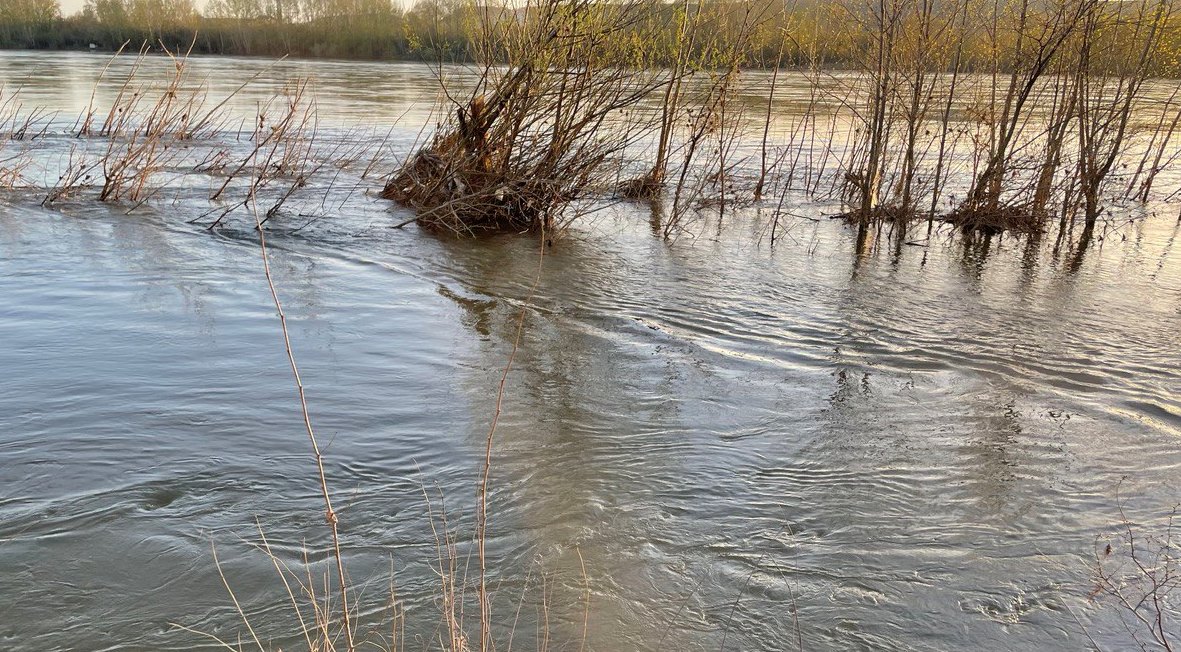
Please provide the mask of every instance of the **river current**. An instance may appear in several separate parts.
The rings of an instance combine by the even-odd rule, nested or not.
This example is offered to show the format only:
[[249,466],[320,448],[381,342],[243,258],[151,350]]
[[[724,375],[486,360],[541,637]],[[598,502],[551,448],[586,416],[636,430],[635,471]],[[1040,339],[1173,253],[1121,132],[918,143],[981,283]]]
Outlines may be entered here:
[[[858,253],[855,233],[817,208],[793,222],[771,248],[765,224],[750,214],[669,242],[654,234],[647,212],[625,206],[593,215],[543,251],[530,236],[457,241],[395,226],[408,216],[362,189],[314,211],[316,220],[277,219],[268,234],[271,264],[322,447],[366,641],[388,640],[391,589],[406,611],[407,650],[438,636],[438,536],[452,530],[461,574],[476,573],[468,555],[477,485],[501,375],[525,314],[492,450],[488,551],[498,622],[515,633],[517,647],[537,647],[594,650],[1032,650],[1124,649],[1129,640],[1116,611],[1093,599],[1095,555],[1124,513],[1151,531],[1181,498],[1181,275],[1176,214],[1146,207],[1079,256],[1049,239],[967,238],[938,227],[930,240],[893,247],[885,232]],[[80,197],[45,209],[31,191],[0,192],[0,649],[15,650],[211,650],[214,642],[176,625],[235,641],[245,633],[222,574],[263,642],[289,650],[303,638],[273,563],[256,548],[262,531],[278,557],[323,582],[327,536],[318,484],[255,234],[241,221],[211,231],[189,219],[185,190],[136,212]],[[407,152],[435,99],[430,68],[418,65],[199,59],[193,65],[224,87],[265,72],[234,104],[242,111],[294,75],[313,75],[326,137],[363,125],[392,129],[389,150]],[[3,53],[0,80],[22,85],[24,102],[61,112],[41,156],[65,156],[71,125],[107,59],[92,55]]]

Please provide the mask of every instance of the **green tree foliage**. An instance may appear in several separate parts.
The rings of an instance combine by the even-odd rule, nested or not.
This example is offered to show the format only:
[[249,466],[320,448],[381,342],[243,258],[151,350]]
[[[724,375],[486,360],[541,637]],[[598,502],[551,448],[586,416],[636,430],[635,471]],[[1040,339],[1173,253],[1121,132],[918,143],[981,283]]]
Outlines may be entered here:
[[[419,0],[408,9],[394,0],[211,0],[200,13],[192,0],[88,0],[81,14],[62,17],[57,0],[0,0],[0,47],[86,49],[91,43],[108,52],[128,41],[133,45],[162,43],[185,50],[192,41],[195,53],[371,59],[469,60],[484,21],[505,26],[519,20],[526,9],[497,0]],[[690,15],[699,29],[693,45],[702,53],[733,41],[748,19],[757,26],[746,39],[745,65],[758,66],[779,60],[783,65],[859,68],[875,50],[873,32],[865,27],[874,17],[878,0],[652,0],[646,19],[616,34],[622,47],[627,40],[664,53],[670,63],[677,49],[678,27]],[[1015,52],[1021,0],[928,0],[936,23],[964,13],[973,17],[963,31],[947,29],[932,43],[916,41],[921,31],[908,24],[925,0],[889,0],[903,20],[898,27],[899,56],[916,47],[932,60],[950,61],[949,52],[960,50],[964,71],[988,71],[1013,65],[1005,58]],[[1176,75],[1181,65],[1181,23],[1170,13],[1162,30],[1162,45],[1153,62],[1154,74]],[[1130,25],[1116,24],[1111,42],[1130,46],[1135,42]],[[1053,17],[1046,3],[1032,3],[1028,23]]]
[[3,0],[0,4],[0,44],[6,44],[10,47],[14,45],[25,44],[24,47],[53,47],[55,43],[53,29],[61,17],[57,0]]

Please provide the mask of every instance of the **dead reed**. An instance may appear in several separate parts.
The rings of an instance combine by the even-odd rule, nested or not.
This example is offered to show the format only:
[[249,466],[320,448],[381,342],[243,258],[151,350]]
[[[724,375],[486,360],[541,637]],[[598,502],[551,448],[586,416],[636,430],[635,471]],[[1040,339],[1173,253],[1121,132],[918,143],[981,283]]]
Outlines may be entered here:
[[0,83],[0,189],[12,190],[24,184],[24,175],[32,163],[29,147],[31,141],[44,136],[49,124],[48,110],[38,107],[26,112],[20,97],[20,88],[10,90]]
[[1123,502],[1117,494],[1119,524],[1108,534],[1098,537],[1096,541],[1094,572],[1095,583],[1089,597],[1097,602],[1112,605],[1130,640],[1141,650],[1158,649],[1167,652],[1181,648],[1181,638],[1177,634],[1174,622],[1177,613],[1172,604],[1181,574],[1173,534],[1177,508],[1169,510],[1158,528],[1135,523],[1126,515]]
[[[340,541],[338,516],[333,506],[324,465],[324,458],[313,428],[304,387],[292,348],[285,314],[271,273],[264,228],[256,206],[254,206],[254,214],[264,272],[278,317],[285,350],[296,389],[302,419],[311,448],[313,458],[316,468],[318,483],[324,503],[324,519],[331,533],[331,540],[337,575],[337,589],[340,595],[340,623],[345,642],[345,651],[352,652],[356,647],[351,611],[353,607],[349,599],[349,582],[345,572]],[[332,617],[327,613],[317,617],[317,622],[322,623],[321,629],[327,630]]]
[[275,216],[296,191],[306,186],[311,176],[322,169],[329,160],[316,158],[317,116],[315,99],[308,79],[298,79],[291,83],[278,95],[269,99],[257,110],[249,140],[251,148],[238,162],[231,161],[228,152],[220,152],[206,166],[207,170],[217,170],[223,178],[210,193],[210,202],[223,202],[236,189],[241,195],[215,211],[216,215],[209,223],[209,228],[217,227],[236,210],[256,208],[263,192],[273,186],[281,186],[264,211],[263,224]]

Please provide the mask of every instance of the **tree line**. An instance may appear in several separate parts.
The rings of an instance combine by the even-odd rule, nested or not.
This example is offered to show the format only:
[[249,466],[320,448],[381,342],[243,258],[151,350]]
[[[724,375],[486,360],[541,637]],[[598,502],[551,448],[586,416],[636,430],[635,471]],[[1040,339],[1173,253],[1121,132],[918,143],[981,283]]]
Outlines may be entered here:
[[[0,4],[0,49],[92,49],[114,51],[125,43],[164,46],[200,54],[381,60],[386,59],[474,60],[481,23],[530,9],[480,3],[476,0],[420,0],[408,9],[390,0],[213,0],[201,11],[192,0],[89,0],[79,14],[63,15],[58,0],[6,0]],[[865,27],[884,9],[871,0],[647,0],[647,20],[621,31],[620,38],[641,39],[653,44],[673,44],[680,15],[713,16],[699,23],[712,33],[710,38],[743,43],[745,65],[752,67],[824,65],[830,67],[859,67],[875,47],[875,35]],[[987,69],[996,61],[996,51],[1018,47],[1020,4],[1014,0],[906,0],[933,18],[956,15],[981,17],[935,35],[926,45],[943,51],[958,50],[961,70]],[[1157,68],[1159,74],[1174,74],[1181,56],[1175,21],[1169,16]],[[921,27],[920,22],[898,26],[901,34]],[[670,48],[666,64],[676,56]]]

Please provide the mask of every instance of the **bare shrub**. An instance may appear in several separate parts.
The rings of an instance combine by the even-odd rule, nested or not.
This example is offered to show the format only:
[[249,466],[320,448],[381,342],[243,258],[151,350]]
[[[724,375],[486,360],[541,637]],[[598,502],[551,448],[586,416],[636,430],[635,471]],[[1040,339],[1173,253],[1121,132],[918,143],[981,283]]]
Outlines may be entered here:
[[652,120],[635,112],[624,114],[659,85],[659,75],[645,71],[647,55],[643,45],[619,36],[643,20],[646,5],[639,2],[597,3],[584,0],[542,0],[508,14],[495,25],[486,25],[478,55],[482,63],[479,82],[467,97],[451,99],[449,113],[430,142],[407,161],[386,183],[382,195],[416,211],[419,225],[461,234],[561,229],[575,216],[570,207],[593,193],[612,189],[626,149],[651,130]]

